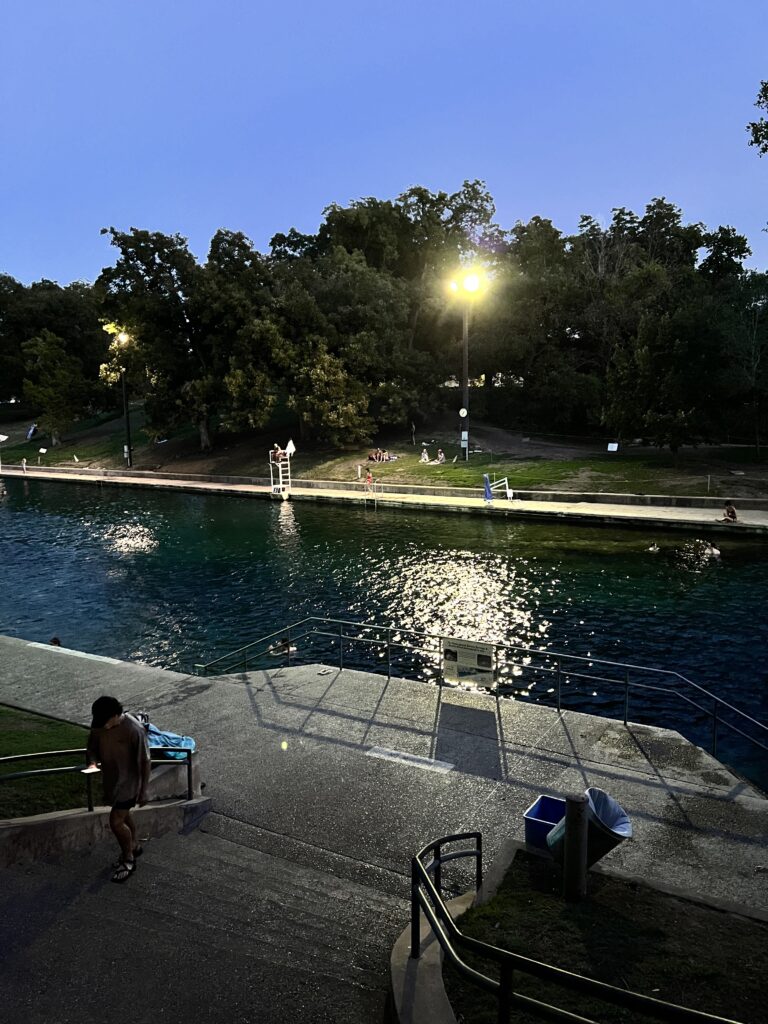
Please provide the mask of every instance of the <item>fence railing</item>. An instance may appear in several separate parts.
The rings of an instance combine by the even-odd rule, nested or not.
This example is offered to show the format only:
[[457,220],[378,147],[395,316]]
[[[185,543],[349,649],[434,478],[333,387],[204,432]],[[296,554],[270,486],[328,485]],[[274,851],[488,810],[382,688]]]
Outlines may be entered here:
[[[411,957],[417,959],[421,956],[421,912],[425,916],[448,961],[469,981],[496,997],[498,1009],[497,1024],[510,1024],[513,1010],[524,1011],[535,1016],[578,1024],[595,1024],[591,1019],[515,991],[515,972],[528,975],[599,1002],[627,1009],[646,1018],[680,1024],[738,1024],[725,1018],[673,1004],[589,978],[488,944],[463,934],[451,916],[442,896],[442,864],[461,858],[475,858],[476,889],[482,886],[482,833],[468,832],[448,836],[429,843],[411,859]],[[498,980],[467,964],[458,953],[461,949],[497,966]],[[443,852],[447,845],[474,839],[474,848]],[[428,854],[432,859],[423,863]]]
[[[573,695],[586,689],[604,703],[591,710],[609,717],[619,717],[628,724],[633,696],[643,695],[647,702],[644,708],[634,707],[647,720],[650,707],[653,725],[677,729],[718,756],[723,736],[737,737],[760,762],[739,765],[739,770],[764,786],[768,759],[768,727],[746,712],[675,671],[508,644],[487,644],[492,650],[492,663],[481,684],[497,697],[509,693],[520,699],[534,699],[562,710],[573,703]],[[336,659],[339,669],[355,667],[392,676],[421,674],[430,680],[444,685],[442,636],[417,630],[315,616],[300,620],[195,669],[200,675],[223,674],[260,669],[280,663],[288,665],[322,659]],[[680,710],[685,712],[682,722],[669,723]],[[578,710],[590,712],[582,703]]]
[[[0,783],[38,777],[80,773],[84,779],[87,810],[94,811],[93,788],[93,778],[101,772],[84,773],[82,761],[80,764],[19,771],[7,773],[0,771]],[[84,761],[86,754],[86,748],[70,750],[40,752],[0,757],[0,770],[5,765],[18,762],[28,762],[44,759],[80,756]],[[150,747],[150,754],[161,752],[166,753],[183,754],[186,767],[187,799],[193,799],[193,764],[192,757],[193,751],[187,748],[168,746],[168,747]],[[151,757],[150,762],[151,766],[181,764],[182,758],[172,759]]]

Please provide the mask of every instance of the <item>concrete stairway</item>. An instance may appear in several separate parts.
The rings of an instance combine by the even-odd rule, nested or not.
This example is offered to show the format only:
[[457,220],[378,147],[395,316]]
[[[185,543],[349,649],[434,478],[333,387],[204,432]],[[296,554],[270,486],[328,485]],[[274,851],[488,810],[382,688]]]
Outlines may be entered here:
[[5,870],[0,898],[0,986],[5,1024],[134,1024],[148,1020],[211,1022],[357,1022],[383,1019],[388,961],[394,939],[407,921],[407,878],[334,854],[324,853],[319,864],[314,848],[214,814],[206,822],[210,831],[150,840],[132,878],[121,887],[108,881],[112,846],[104,844],[84,854],[69,854],[57,861]]

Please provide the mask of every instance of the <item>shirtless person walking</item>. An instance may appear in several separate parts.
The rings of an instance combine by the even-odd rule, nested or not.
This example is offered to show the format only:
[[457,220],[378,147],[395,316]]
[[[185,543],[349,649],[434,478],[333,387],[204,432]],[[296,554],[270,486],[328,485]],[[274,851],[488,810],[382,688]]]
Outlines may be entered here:
[[136,857],[143,851],[137,841],[135,823],[131,815],[131,808],[146,802],[146,792],[151,770],[150,757],[146,734],[140,723],[130,716],[124,714],[121,703],[114,697],[101,696],[92,704],[92,724],[87,745],[87,758],[89,767],[100,763],[105,800],[111,804],[109,825],[119,844],[121,855],[111,880],[120,883],[126,881],[136,869]]

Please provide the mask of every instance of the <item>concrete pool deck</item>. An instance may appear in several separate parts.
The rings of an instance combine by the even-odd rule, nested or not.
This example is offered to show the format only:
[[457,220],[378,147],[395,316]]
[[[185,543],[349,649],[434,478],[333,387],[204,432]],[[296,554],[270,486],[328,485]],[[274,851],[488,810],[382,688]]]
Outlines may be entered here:
[[[675,732],[502,699],[316,664],[204,679],[0,636],[0,701],[85,723],[94,697],[113,692],[131,709],[148,711],[157,725],[197,737],[203,777],[215,809],[199,833],[153,839],[128,885],[109,884],[110,845],[3,872],[0,890],[0,948],[11,951],[0,968],[8,1022],[103,1024],[105,1007],[92,994],[109,982],[111,1024],[153,1019],[233,1021],[353,1022],[382,1019],[392,944],[409,919],[409,857],[428,840],[457,831],[482,830],[487,867],[508,839],[523,836],[523,812],[541,792],[559,796],[596,784],[618,799],[632,819],[635,837],[612,851],[601,863],[660,885],[768,913],[768,799]],[[446,876],[459,890],[469,885],[458,866]],[[137,1017],[138,994],[147,1013]]]
[[[598,494],[571,495],[571,500],[551,500],[544,495],[539,499],[498,497],[489,503],[479,496],[454,490],[447,494],[434,491],[451,489],[423,488],[419,494],[413,486],[388,485],[387,489],[367,493],[362,484],[296,480],[290,492],[291,501],[309,501],[367,507],[385,507],[430,512],[471,514],[505,518],[568,521],[591,525],[610,525],[629,528],[696,531],[729,536],[768,536],[768,503],[758,499],[752,504],[765,507],[738,507],[739,522],[732,524],[719,522],[722,504],[719,499],[671,499],[665,506],[663,496],[629,495],[607,495],[605,500]],[[0,475],[7,477],[114,486],[146,487],[175,491],[279,499],[280,495],[273,495],[268,484],[158,474],[146,471],[49,469],[44,467],[28,467],[25,474],[19,467],[5,466]],[[699,505],[688,506],[689,501],[700,501]],[[751,504],[745,498],[743,506]]]

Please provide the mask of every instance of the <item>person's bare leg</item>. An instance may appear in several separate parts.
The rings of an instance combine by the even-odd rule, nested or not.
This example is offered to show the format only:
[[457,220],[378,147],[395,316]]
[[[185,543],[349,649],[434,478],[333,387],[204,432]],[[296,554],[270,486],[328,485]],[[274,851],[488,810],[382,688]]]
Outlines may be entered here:
[[123,862],[128,863],[133,861],[134,836],[126,820],[129,815],[129,811],[112,808],[109,820],[110,827],[120,846]]
[[134,854],[138,845],[135,822],[129,809],[126,815],[125,823],[129,828],[131,835],[131,850]]

